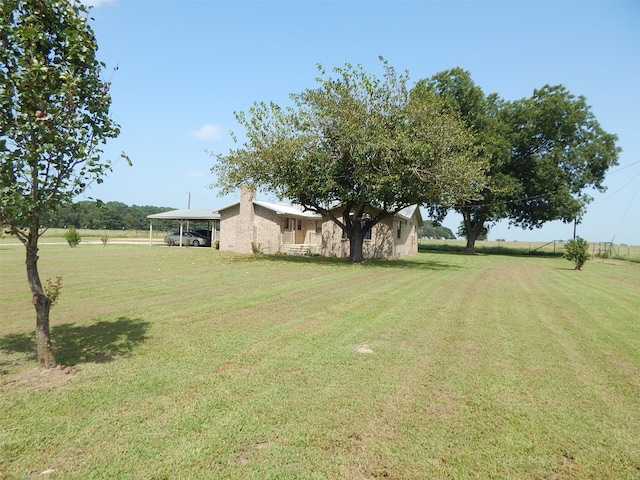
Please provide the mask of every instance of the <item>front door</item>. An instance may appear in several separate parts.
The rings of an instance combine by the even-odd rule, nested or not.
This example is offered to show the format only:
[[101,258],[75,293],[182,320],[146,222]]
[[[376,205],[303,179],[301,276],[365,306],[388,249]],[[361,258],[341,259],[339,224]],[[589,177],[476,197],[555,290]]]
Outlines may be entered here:
[[292,218],[285,218],[283,224],[283,243],[287,244],[290,243],[296,243],[295,237],[296,235],[296,219]]
[[305,239],[305,233],[303,229],[302,228],[302,220],[300,219],[295,219],[295,227],[296,225],[295,234],[295,243],[298,244],[303,244]]

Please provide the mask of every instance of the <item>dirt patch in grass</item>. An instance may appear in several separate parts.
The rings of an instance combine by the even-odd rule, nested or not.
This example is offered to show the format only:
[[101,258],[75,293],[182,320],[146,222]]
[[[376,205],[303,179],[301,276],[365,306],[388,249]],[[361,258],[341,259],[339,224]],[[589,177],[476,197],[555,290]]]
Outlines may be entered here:
[[366,344],[362,344],[356,348],[356,353],[363,354],[371,354],[374,352],[373,351],[370,346]]
[[19,372],[7,375],[3,378],[2,387],[10,386],[13,391],[25,391],[32,392],[52,390],[72,382],[77,378],[76,374],[78,370],[78,366],[69,366],[60,365],[51,369],[29,368]]

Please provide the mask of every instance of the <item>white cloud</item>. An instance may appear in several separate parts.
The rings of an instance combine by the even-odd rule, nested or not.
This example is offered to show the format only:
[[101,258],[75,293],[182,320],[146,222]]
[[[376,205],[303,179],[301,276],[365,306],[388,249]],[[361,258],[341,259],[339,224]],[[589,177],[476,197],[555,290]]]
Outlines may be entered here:
[[202,171],[190,170],[185,173],[186,176],[192,178],[204,178],[206,174]]
[[94,7],[99,7],[101,6],[110,4],[115,3],[115,0],[80,0],[84,5]]
[[221,126],[216,124],[203,124],[199,129],[188,132],[192,136],[204,140],[222,140],[224,135]]

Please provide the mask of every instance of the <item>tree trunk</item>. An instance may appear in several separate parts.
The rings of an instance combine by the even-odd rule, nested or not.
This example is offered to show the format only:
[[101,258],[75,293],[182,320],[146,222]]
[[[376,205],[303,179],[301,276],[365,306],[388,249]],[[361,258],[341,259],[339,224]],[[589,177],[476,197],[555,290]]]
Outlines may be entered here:
[[465,249],[465,253],[470,254],[475,254],[475,242],[477,238],[477,237],[472,234],[474,233],[468,233],[467,236],[467,241]]
[[32,299],[36,312],[36,342],[38,363],[41,368],[52,368],[56,366],[56,362],[52,351],[49,326],[49,318],[51,303],[50,299],[45,295],[40,278],[37,266],[38,258],[37,251],[38,232],[32,229],[26,242],[26,267],[28,280],[33,295]]
[[350,242],[350,246],[349,263],[362,263],[364,260],[363,249],[364,233],[360,227],[355,224],[349,237]]
[[477,239],[483,231],[484,223],[483,218],[475,219],[472,218],[472,213],[470,208],[462,208],[462,212],[465,232],[467,242],[465,249],[465,253],[470,254],[475,254],[475,243]]

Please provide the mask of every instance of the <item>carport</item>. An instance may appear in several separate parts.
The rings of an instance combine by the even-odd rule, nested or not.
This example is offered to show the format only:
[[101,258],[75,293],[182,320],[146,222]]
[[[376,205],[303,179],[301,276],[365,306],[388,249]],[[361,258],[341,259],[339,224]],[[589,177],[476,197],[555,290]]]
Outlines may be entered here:
[[[219,235],[218,231],[219,227],[220,217],[219,213],[215,211],[207,209],[188,209],[184,210],[175,210],[146,216],[150,221],[149,235],[150,245],[152,244],[153,226],[153,220],[174,220],[179,222],[180,246],[182,246],[182,238],[184,230],[184,223],[191,221],[205,221],[209,222],[210,229],[212,233],[211,246],[213,247]],[[215,228],[217,223],[218,229]]]

